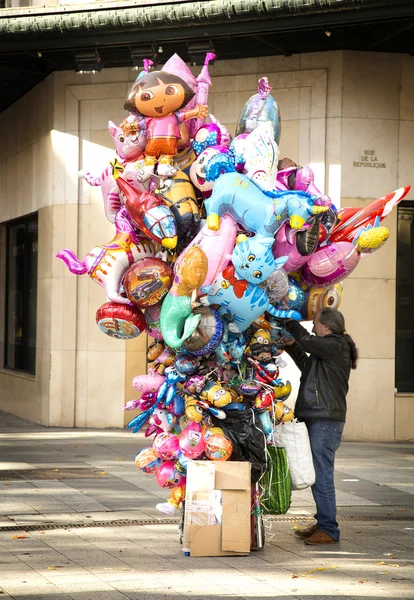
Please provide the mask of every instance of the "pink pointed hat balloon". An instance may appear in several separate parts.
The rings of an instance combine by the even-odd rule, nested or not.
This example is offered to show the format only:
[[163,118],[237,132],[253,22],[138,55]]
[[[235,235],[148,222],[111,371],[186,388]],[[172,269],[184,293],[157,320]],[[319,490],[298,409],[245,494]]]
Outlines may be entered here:
[[[197,105],[207,105],[209,88],[211,85],[211,80],[208,69],[208,65],[210,61],[215,59],[216,55],[212,52],[208,52],[202,69],[197,79],[190,69],[182,59],[176,53],[166,62],[161,70],[178,76],[186,82],[195,93],[194,97],[186,106],[187,110],[193,108]],[[193,119],[185,123],[189,133],[190,138],[194,138],[195,133],[205,121],[205,119]]]

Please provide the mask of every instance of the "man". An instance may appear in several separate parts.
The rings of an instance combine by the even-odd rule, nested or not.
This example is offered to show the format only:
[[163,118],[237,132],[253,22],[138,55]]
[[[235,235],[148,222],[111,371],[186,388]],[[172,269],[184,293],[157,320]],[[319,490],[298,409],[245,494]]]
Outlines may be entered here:
[[340,533],[336,519],[336,501],[334,481],[334,466],[335,454],[340,445],[346,416],[346,398],[350,373],[357,365],[358,351],[351,337],[346,333],[344,317],[337,309],[325,308],[316,314],[313,324],[313,336],[300,323],[290,320],[284,322],[285,328],[294,339],[285,340],[286,345],[285,349],[302,372],[301,381],[295,408],[295,417],[305,422],[308,430],[315,472],[315,484],[311,487],[316,506],[315,524],[295,532],[296,536],[310,545],[338,543],[340,538]]

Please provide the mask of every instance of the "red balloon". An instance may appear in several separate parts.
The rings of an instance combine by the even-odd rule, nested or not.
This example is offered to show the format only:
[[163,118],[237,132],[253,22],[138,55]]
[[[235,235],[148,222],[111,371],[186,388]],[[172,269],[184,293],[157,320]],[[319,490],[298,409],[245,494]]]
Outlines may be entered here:
[[100,307],[96,313],[96,322],[101,331],[110,336],[119,339],[127,340],[137,337],[145,330],[146,324],[144,315],[140,309],[134,306],[123,305],[113,302],[107,302]]

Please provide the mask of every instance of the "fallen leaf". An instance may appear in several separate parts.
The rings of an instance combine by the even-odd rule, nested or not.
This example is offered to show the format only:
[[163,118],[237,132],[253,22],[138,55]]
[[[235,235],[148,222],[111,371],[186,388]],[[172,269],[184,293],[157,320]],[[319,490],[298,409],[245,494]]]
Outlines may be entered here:
[[405,512],[406,510],[406,508],[400,508],[399,511],[401,512]]
[[393,563],[389,563],[387,566],[398,568],[400,568],[400,565],[398,564]]
[[394,513],[391,511],[386,514],[391,515]]
[[54,472],[59,472],[59,469],[57,468],[58,469],[54,469]]
[[297,578],[299,578],[299,575],[293,574],[291,576],[292,579]]
[[396,555],[392,553],[384,553],[383,555],[393,559],[397,558],[396,557]]
[[362,579],[357,582],[360,584],[362,584],[367,582],[367,580]]
[[107,472],[103,471],[99,473],[102,475],[105,475],[106,473]]
[[28,535],[16,535],[11,537],[13,538],[11,539],[25,539],[29,537]]
[[384,561],[380,561],[375,564],[379,565],[383,565],[386,563]]

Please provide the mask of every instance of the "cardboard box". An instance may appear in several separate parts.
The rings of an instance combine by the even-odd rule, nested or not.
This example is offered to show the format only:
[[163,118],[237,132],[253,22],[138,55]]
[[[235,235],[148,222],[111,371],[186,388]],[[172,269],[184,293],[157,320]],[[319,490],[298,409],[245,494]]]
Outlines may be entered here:
[[190,550],[190,556],[227,556],[248,554],[250,550],[251,534],[250,528],[251,498],[251,465],[247,462],[194,461],[188,464],[185,511],[184,548]]

